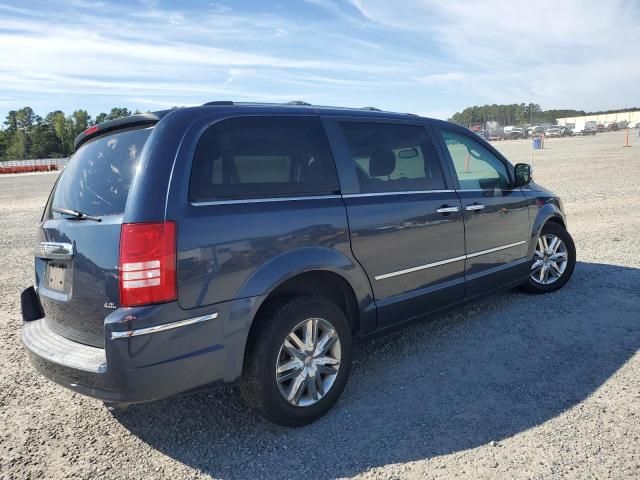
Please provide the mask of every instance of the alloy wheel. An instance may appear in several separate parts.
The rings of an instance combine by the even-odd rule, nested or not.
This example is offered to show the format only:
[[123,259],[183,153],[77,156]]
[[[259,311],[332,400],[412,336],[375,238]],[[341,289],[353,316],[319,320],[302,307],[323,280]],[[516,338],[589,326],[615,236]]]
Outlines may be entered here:
[[326,395],[333,385],[340,367],[341,353],[341,347],[339,338],[335,329],[327,320],[320,318],[308,318],[294,327],[286,337],[279,351],[276,366],[276,379],[279,390],[284,399],[292,405],[299,407],[307,407],[316,403]]
[[563,241],[557,236],[552,234],[544,234],[539,237],[534,256],[534,261],[531,267],[530,277],[534,282],[544,285],[549,285],[561,278],[568,264],[568,253],[567,248]]

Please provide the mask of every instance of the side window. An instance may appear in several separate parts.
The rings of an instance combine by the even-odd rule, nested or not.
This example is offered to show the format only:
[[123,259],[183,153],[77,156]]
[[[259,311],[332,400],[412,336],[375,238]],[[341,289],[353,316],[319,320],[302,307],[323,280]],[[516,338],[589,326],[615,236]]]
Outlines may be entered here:
[[331,194],[340,191],[335,167],[324,131],[318,118],[302,117],[241,117],[225,120],[212,126],[202,135],[197,147],[191,174],[190,199],[197,201],[216,199],[236,199],[296,195]]
[[509,177],[506,165],[478,142],[464,135],[441,129],[441,134],[446,145],[454,165],[461,189],[465,190],[474,189],[508,189],[510,185]]
[[361,193],[414,191],[444,189],[445,185],[438,158],[426,130],[422,126],[357,122],[342,122],[340,125],[356,169]]

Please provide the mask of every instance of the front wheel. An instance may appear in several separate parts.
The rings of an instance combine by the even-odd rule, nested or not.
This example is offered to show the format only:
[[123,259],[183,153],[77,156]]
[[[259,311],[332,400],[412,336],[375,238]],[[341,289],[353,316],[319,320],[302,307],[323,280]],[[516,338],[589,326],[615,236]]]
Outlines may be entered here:
[[300,426],[308,424],[323,416],[335,403],[343,390],[349,375],[351,365],[352,339],[350,324],[342,310],[325,298],[317,296],[302,296],[270,304],[258,319],[257,329],[253,332],[246,358],[241,391],[246,402],[274,423],[285,426]]
[[574,243],[572,238],[565,228],[555,223],[547,223],[543,228],[538,240],[528,280],[522,286],[524,290],[533,293],[547,293],[555,291],[563,287],[570,278],[575,267],[576,259],[576,252]]

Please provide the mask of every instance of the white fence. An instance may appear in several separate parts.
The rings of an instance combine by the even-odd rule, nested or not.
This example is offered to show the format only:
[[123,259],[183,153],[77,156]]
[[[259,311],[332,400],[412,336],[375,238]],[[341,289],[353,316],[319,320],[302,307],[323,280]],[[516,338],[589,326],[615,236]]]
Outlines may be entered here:
[[0,168],[5,167],[5,168],[12,167],[28,166],[55,165],[60,169],[65,166],[68,162],[70,158],[52,158],[50,159],[38,159],[18,160],[14,160],[0,161]]

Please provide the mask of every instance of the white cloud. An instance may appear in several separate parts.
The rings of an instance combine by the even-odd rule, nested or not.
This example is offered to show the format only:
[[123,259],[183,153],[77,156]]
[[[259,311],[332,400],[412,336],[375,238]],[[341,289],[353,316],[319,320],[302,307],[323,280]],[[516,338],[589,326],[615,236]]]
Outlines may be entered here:
[[165,7],[154,0],[145,0],[127,5],[81,0],[63,0],[54,8],[42,0],[25,0],[14,5],[0,5],[0,81],[3,95],[0,106],[15,100],[15,109],[49,93],[50,109],[59,108],[55,99],[116,97],[137,106],[192,104],[217,98],[278,101],[301,97],[319,103],[353,106],[372,105],[399,111],[432,112],[443,118],[470,104],[534,101],[546,108],[567,107],[598,109],[639,105],[640,68],[636,51],[640,41],[640,3],[594,0],[565,0],[543,9],[517,1],[485,0],[481,2],[425,0],[390,2],[386,0],[307,0],[296,7],[309,9],[304,20],[276,6],[267,13],[243,11],[218,3],[206,3],[196,9],[190,2],[178,7]]
[[458,82],[465,79],[465,75],[460,72],[448,72],[444,73],[437,73],[424,76],[417,79],[419,82],[427,84],[439,84],[453,82]]
[[[386,0],[349,0],[367,20],[376,25],[398,32],[402,31],[430,39],[460,68],[461,72],[438,72],[419,78],[423,82],[431,84],[447,83],[447,89],[458,88],[463,95],[476,97],[478,102],[511,102],[533,100],[548,108],[569,107],[592,109],[634,106],[640,102],[637,86],[640,82],[637,48],[640,43],[640,6],[638,2],[586,0],[565,0],[544,5],[508,0],[485,0],[481,2],[425,0],[403,2],[402,8]],[[452,82],[462,81],[457,88],[448,84]]]

